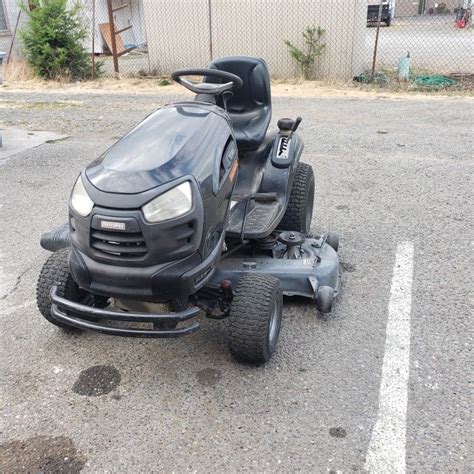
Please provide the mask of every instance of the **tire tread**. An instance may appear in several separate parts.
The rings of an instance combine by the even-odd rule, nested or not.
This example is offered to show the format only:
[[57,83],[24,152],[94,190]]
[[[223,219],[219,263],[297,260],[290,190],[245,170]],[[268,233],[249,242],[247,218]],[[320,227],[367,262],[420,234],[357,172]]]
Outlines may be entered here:
[[237,359],[248,362],[258,363],[267,361],[271,355],[267,353],[268,314],[273,307],[274,298],[281,298],[281,291],[279,279],[271,276],[254,273],[249,273],[241,278],[236,289],[231,307],[229,328],[230,332],[230,351]]
[[74,287],[75,283],[70,273],[68,261],[69,248],[63,248],[51,254],[45,263],[40,273],[37,284],[36,293],[37,306],[43,317],[53,324],[60,327],[70,329],[70,327],[54,319],[51,314],[51,307],[50,292],[53,285],[57,285],[57,292],[60,297],[68,297],[75,289]]
[[298,163],[296,170],[294,179],[288,204],[286,211],[278,227],[279,229],[284,230],[297,231],[305,233],[309,232],[310,229],[306,229],[305,227],[307,200],[308,199],[309,187],[314,184],[314,175],[311,165],[304,163]]

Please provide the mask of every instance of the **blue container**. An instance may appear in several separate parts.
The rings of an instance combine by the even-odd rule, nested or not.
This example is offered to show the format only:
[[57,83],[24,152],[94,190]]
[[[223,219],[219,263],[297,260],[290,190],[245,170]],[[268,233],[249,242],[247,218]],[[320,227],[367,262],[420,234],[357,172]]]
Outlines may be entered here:
[[400,58],[398,64],[398,75],[399,79],[406,80],[408,80],[410,71],[410,67],[411,59],[409,54],[408,52],[407,56],[403,57]]

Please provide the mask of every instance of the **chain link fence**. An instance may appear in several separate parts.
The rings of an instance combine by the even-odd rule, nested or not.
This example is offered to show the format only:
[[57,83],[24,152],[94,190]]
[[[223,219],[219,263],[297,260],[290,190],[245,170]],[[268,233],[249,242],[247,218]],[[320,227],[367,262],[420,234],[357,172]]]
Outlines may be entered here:
[[[444,75],[472,83],[474,75],[474,32],[472,26],[471,0],[447,0],[439,4],[431,0],[394,0],[381,2],[377,0],[332,0],[316,2],[312,0],[77,0],[82,5],[81,17],[89,33],[84,43],[94,61],[102,61],[105,77],[154,76],[169,76],[174,69],[186,67],[204,67],[215,58],[230,55],[250,55],[265,58],[274,78],[294,78],[301,75],[301,70],[285,44],[285,40],[304,51],[303,32],[309,27],[320,27],[324,31],[319,42],[325,46],[312,67],[312,76],[317,79],[350,80],[357,77],[365,81],[374,71],[380,76],[397,78],[401,66],[410,68],[410,77],[425,75]],[[0,0],[0,5],[4,5],[12,0]],[[115,38],[115,65],[113,38]]]
[[[472,28],[470,2],[459,0],[446,0],[446,3],[436,3],[430,0],[421,0],[417,2],[399,0],[388,4],[390,11],[389,22],[381,22],[377,47],[376,66],[377,70],[392,72],[398,68],[400,61],[400,57],[410,57],[409,61],[412,72],[419,75],[439,74],[450,75],[468,79],[474,72],[474,32]],[[367,54],[374,50],[376,35],[376,21],[368,22],[365,39]]]

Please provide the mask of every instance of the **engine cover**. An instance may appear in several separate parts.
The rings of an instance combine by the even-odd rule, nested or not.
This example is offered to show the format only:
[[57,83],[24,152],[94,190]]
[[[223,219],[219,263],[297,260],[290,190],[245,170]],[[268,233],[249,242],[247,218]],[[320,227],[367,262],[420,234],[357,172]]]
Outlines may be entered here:
[[212,176],[214,164],[219,161],[232,132],[228,115],[220,108],[211,104],[189,102],[165,107],[152,114],[106,151],[102,156],[87,167],[86,176],[97,189],[107,193],[134,194],[140,193],[187,175],[192,175],[200,183]]

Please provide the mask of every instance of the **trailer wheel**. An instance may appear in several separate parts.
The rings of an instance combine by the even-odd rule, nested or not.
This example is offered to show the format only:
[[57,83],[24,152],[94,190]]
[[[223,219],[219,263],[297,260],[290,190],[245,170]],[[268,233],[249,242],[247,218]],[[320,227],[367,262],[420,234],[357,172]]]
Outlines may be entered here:
[[329,286],[323,286],[319,288],[316,299],[316,306],[320,313],[326,314],[331,312],[334,298],[334,289]]
[[95,296],[79,288],[77,284],[72,277],[69,268],[68,260],[69,248],[63,248],[51,254],[45,263],[40,273],[37,284],[36,292],[37,302],[37,306],[43,317],[51,323],[61,328],[76,331],[80,330],[56,320],[51,314],[51,306],[50,293],[52,286],[56,285],[58,295],[72,301],[80,302],[80,303],[98,307],[106,307],[108,303],[108,299],[101,296]]
[[283,298],[279,280],[272,276],[254,273],[250,273],[243,276],[237,286],[231,306],[229,321],[230,351],[236,359],[244,362],[255,363],[264,363],[270,359],[276,347],[280,331],[282,320]]
[[288,204],[286,211],[278,227],[279,230],[299,231],[305,234],[309,232],[312,220],[314,200],[314,174],[311,166],[305,163],[298,163],[296,170]]
[[340,239],[339,235],[337,233],[333,232],[329,232],[327,235],[326,239],[326,243],[329,245],[337,252],[339,247]]

